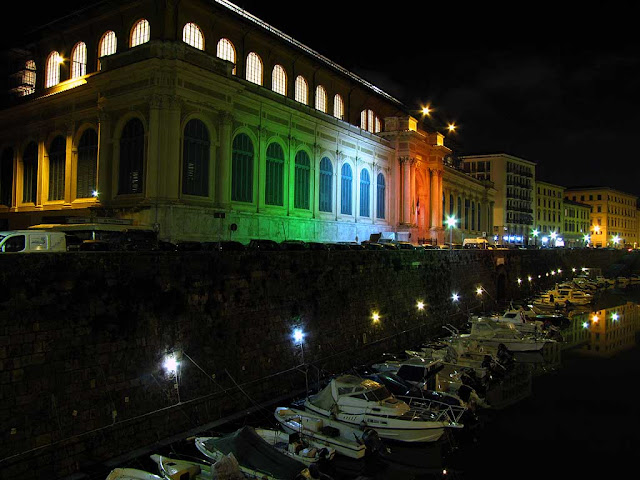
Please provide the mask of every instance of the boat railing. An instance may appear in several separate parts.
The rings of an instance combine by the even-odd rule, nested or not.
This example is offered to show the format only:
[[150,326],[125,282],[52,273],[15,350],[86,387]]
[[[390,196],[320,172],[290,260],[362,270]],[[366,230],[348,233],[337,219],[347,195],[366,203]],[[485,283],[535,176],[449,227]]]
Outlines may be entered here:
[[452,424],[460,424],[463,415],[467,409],[463,406],[449,404],[435,400],[413,397],[399,396],[397,398],[408,404],[411,410],[414,420],[418,420],[431,417],[436,421],[448,422]]

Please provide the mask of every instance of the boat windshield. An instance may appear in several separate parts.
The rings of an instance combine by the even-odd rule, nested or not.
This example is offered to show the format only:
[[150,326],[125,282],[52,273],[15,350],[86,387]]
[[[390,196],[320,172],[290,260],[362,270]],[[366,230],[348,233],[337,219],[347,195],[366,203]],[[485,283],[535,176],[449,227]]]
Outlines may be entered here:
[[382,401],[387,399],[392,396],[388,389],[383,386],[367,391],[366,394],[367,400],[376,401]]

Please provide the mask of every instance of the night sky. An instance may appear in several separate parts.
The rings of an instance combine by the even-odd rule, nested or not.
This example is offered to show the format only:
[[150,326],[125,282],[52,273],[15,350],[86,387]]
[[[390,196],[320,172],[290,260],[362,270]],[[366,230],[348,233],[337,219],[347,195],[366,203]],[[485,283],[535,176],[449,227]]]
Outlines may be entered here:
[[[581,3],[579,7],[560,7],[561,2],[480,2],[470,7],[464,2],[374,2],[325,0],[321,2],[237,0],[239,6],[384,90],[418,112],[421,105],[429,104],[436,109],[431,125],[445,133],[447,122],[456,122],[458,133],[448,134],[445,143],[461,155],[505,153],[536,162],[538,179],[566,186],[604,185],[640,196],[640,170],[636,142],[640,129],[640,48],[632,13],[612,4]],[[29,28],[73,9],[74,2],[66,2],[47,13],[45,5],[29,24],[16,22],[16,28]],[[2,40],[4,44],[12,31],[5,29]]]

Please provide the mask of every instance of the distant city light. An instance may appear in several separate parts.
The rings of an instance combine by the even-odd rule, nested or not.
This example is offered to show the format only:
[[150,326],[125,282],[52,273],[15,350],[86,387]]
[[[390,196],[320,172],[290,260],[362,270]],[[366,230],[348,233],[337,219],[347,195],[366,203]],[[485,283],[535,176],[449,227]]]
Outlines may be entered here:
[[450,132],[454,132],[456,128],[457,128],[455,124],[451,123],[447,127]]

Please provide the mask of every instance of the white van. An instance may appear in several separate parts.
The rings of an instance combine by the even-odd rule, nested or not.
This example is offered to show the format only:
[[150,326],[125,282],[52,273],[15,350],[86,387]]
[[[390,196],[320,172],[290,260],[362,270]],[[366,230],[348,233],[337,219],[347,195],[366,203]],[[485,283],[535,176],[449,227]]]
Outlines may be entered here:
[[465,238],[463,241],[463,248],[468,249],[472,248],[473,249],[486,249],[490,248],[490,244],[486,238],[478,237],[480,238]]
[[65,232],[60,232],[33,230],[16,230],[12,231],[0,231],[0,253],[23,253],[46,252],[67,252],[66,237]]

